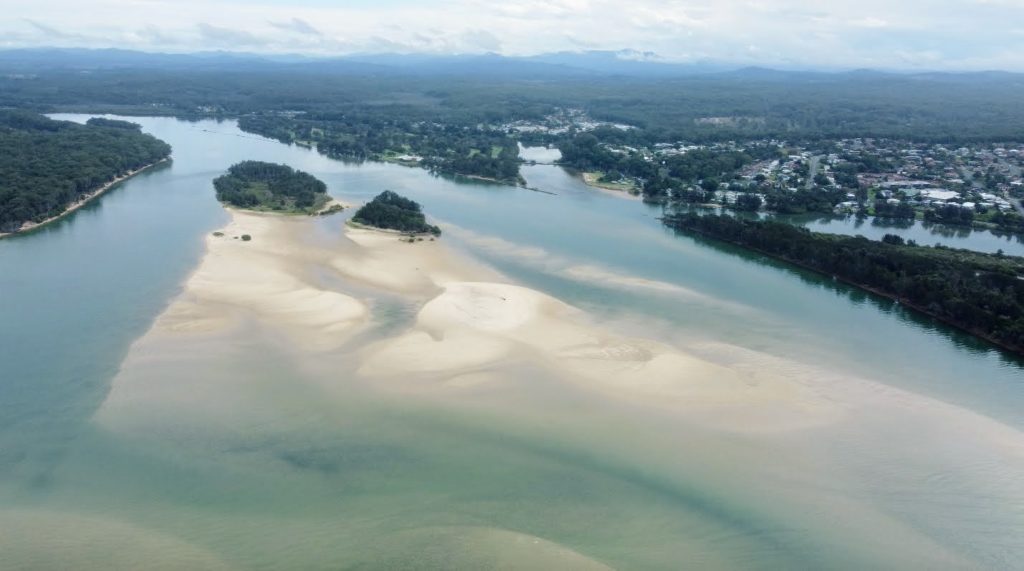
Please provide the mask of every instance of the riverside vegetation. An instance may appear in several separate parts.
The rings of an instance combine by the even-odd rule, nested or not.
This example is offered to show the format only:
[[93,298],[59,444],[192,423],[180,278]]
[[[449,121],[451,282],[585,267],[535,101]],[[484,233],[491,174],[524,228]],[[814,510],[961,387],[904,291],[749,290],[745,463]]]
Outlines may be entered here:
[[408,118],[406,113],[395,116],[390,110],[367,108],[358,113],[344,114],[321,113],[292,116],[265,113],[244,116],[238,121],[241,128],[288,143],[297,143],[315,147],[322,154],[337,159],[385,161],[424,167],[436,173],[462,175],[511,184],[523,184],[519,171],[519,161],[517,142],[502,130],[460,124],[450,125]]
[[74,203],[83,199],[120,177],[166,158],[171,154],[171,146],[143,132],[138,125],[128,122],[95,118],[82,125],[66,121],[57,121],[26,111],[4,110],[0,112],[0,232],[14,232],[29,224],[37,224],[65,213]]
[[395,230],[415,234],[431,234],[438,236],[442,233],[439,227],[427,223],[420,205],[414,201],[387,189],[357,211],[353,218],[355,222],[383,229]]
[[1024,354],[1024,258],[939,247],[926,247],[904,242],[899,236],[889,235],[882,241],[873,241],[860,236],[853,237],[811,232],[789,224],[771,221],[753,221],[722,215],[699,215],[691,212],[666,216],[665,224],[678,231],[695,233],[750,249],[787,262],[831,276],[889,298],[1020,354]]
[[313,176],[285,165],[256,161],[243,161],[229,168],[228,173],[217,178],[213,182],[218,200],[229,205],[250,210],[261,210],[285,213],[314,214],[324,207],[330,200],[325,184]]
[[513,182],[520,180],[515,141],[566,145],[587,129],[576,124],[566,129],[515,132],[509,127],[516,121],[541,122],[561,110],[580,109],[596,121],[627,124],[633,129],[602,128],[593,131],[601,143],[642,147],[670,141],[706,142],[781,139],[795,142],[852,137],[872,137],[948,143],[1019,140],[1024,117],[1019,101],[1019,78],[1012,74],[890,74],[869,72],[833,73],[788,72],[757,69],[670,77],[636,76],[625,82],[621,75],[584,73],[562,66],[525,66],[509,61],[421,62],[435,73],[424,73],[418,66],[398,68],[342,60],[287,64],[260,60],[245,61],[183,58],[169,75],[167,58],[137,53],[129,62],[103,66],[102,54],[75,52],[42,59],[11,51],[0,56],[0,105],[47,110],[82,110],[184,117],[236,117],[244,130],[288,142],[313,146],[334,158],[406,161],[438,171]]

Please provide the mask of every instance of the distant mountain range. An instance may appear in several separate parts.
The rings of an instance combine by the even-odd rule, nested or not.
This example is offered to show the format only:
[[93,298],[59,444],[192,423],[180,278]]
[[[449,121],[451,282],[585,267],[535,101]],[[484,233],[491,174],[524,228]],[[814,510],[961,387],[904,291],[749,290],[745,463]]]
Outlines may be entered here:
[[[744,67],[711,61],[681,63],[662,61],[654,54],[629,50],[565,52],[519,57],[494,54],[469,55],[391,54],[357,54],[339,57],[315,57],[299,55],[269,55],[235,52],[157,53],[116,49],[34,48],[28,49],[0,50],[0,72],[27,74],[45,71],[92,71],[116,69],[149,69],[203,71],[258,71],[281,70],[338,75],[446,75],[545,79],[566,78],[621,77],[663,79],[710,75],[723,75],[749,79],[766,80],[839,75],[867,79],[895,75],[891,72],[869,70],[828,71],[818,70],[782,70],[765,67]],[[1001,79],[1024,76],[1007,72],[935,73],[898,74],[934,78],[967,76],[976,79]]]
[[628,51],[586,51],[582,52],[563,52],[524,57],[512,57],[495,54],[451,56],[389,54],[366,54],[347,56],[342,61],[369,63],[416,73],[432,74],[443,73],[505,74],[560,75],[591,76],[595,75],[614,76],[670,77],[723,72],[737,69],[737,67],[709,62],[691,63],[672,63],[657,61],[653,54]]

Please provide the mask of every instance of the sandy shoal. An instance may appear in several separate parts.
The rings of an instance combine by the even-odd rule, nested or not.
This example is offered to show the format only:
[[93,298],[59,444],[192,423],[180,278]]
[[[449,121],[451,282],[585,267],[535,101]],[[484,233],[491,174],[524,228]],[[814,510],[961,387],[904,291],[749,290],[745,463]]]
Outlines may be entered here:
[[230,224],[206,238],[206,254],[197,269],[185,284],[183,293],[158,320],[154,328],[158,332],[213,332],[227,327],[241,315],[246,314],[284,330],[306,346],[318,349],[330,349],[343,341],[369,317],[366,307],[359,301],[342,293],[318,287],[304,276],[304,266],[314,264],[325,255],[324,251],[303,244],[294,238],[293,232],[308,220],[232,210]]
[[[492,269],[455,254],[442,240],[407,243],[394,234],[349,227],[335,241],[310,241],[314,223],[310,218],[231,212],[231,223],[207,241],[207,254],[178,297],[147,334],[134,345],[96,418],[105,429],[133,437],[146,433],[162,442],[185,436],[188,446],[213,444],[224,435],[269,435],[315,409],[328,419],[337,417],[328,391],[303,391],[302,383],[333,383],[345,394],[357,384],[424,402],[423,395],[458,401],[460,394],[494,395],[495,409],[515,420],[521,413],[502,398],[532,390],[520,371],[543,370],[545,379],[613,405],[619,417],[592,423],[587,432],[636,430],[650,452],[640,454],[649,466],[672,474],[693,472],[682,451],[694,429],[727,436],[712,443],[734,443],[734,435],[770,450],[773,458],[756,469],[784,481],[797,480],[791,500],[830,506],[847,518],[834,539],[834,545],[852,544],[840,533],[850,528],[886,552],[913,544],[912,555],[934,553],[935,561],[956,561],[941,545],[876,506],[872,486],[891,485],[894,497],[919,489],[921,473],[943,473],[946,479],[1008,498],[1023,497],[1019,474],[1024,472],[1024,443],[1019,432],[970,411],[865,380],[819,371],[731,346],[678,347],[655,340],[625,336],[594,322],[586,313],[541,292],[514,284]],[[330,373],[314,381],[297,374],[245,376],[232,363],[221,372],[204,376],[206,364],[242,343],[253,343],[251,323],[292,342],[273,346],[298,362],[327,360]],[[414,320],[398,332],[364,340],[356,335],[375,319],[375,292],[403,297],[416,308]],[[618,442],[601,442],[601,453],[630,459],[640,439]],[[497,552],[535,538],[469,535],[475,542],[493,541]],[[551,546],[550,557],[589,568],[591,562]],[[585,418],[588,410],[553,407],[549,416]],[[919,469],[874,473],[897,465],[910,453]],[[323,273],[360,293],[346,293],[315,277]],[[979,460],[962,467],[947,456],[952,445],[960,456]],[[845,450],[857,442],[857,454],[850,457],[831,451],[836,442]],[[730,451],[725,447],[700,459],[711,464]],[[350,368],[340,374],[330,359],[339,354]],[[605,281],[616,282],[629,277],[600,274]],[[814,488],[825,480],[839,490]],[[253,350],[246,346],[239,354],[251,360]],[[934,494],[941,495],[947,488],[936,484]],[[551,433],[544,440],[556,440],[564,435]],[[495,385],[509,390],[487,393]],[[903,440],[893,447],[894,433]],[[204,349],[209,339],[216,349]]]
[[[392,233],[348,226],[336,241],[310,241],[314,219],[231,210],[230,224],[206,238],[206,254],[178,297],[128,355],[103,409],[129,408],[149,399],[165,403],[186,392],[183,386],[170,387],[145,372],[166,362],[180,368],[182,355],[191,354],[190,341],[216,338],[230,348],[239,346],[232,338],[251,333],[251,323],[292,341],[289,352],[328,354],[341,348],[374,319],[372,292],[363,300],[323,284],[313,276],[327,274],[341,283],[404,297],[421,306],[412,326],[401,333],[349,350],[358,376],[378,387],[389,387],[389,381],[426,378],[423,387],[466,378],[487,378],[494,369],[510,363],[540,367],[565,382],[609,399],[672,409],[771,409],[759,429],[787,429],[834,421],[843,412],[802,385],[782,376],[740,370],[713,363],[658,341],[620,336],[592,323],[586,314],[546,294],[510,283],[496,271],[453,252],[442,240],[405,241]],[[167,339],[177,340],[177,355],[170,356]]]
[[[312,218],[232,211],[230,224],[206,239],[207,253],[179,296],[129,354],[106,402],[111,406],[127,394],[145,392],[148,375],[141,374],[165,339],[201,340],[214,337],[232,343],[232,337],[252,323],[290,339],[299,361],[307,353],[330,354],[344,346],[345,357],[358,377],[375,387],[421,388],[463,386],[470,390],[502,377],[494,372],[508,364],[527,364],[547,371],[552,378],[610,400],[689,414],[709,427],[758,433],[836,424],[852,415],[850,402],[895,401],[897,397],[917,402],[917,396],[818,371],[805,371],[797,363],[781,362],[730,347],[693,347],[693,351],[655,340],[623,336],[595,323],[586,313],[541,292],[514,284],[493,269],[455,253],[442,239],[409,243],[396,234],[348,226],[336,240],[310,241],[314,223]],[[411,325],[382,339],[370,338],[353,347],[348,342],[374,320],[375,291],[403,297],[419,308]],[[364,294],[345,293],[312,277],[325,272],[340,283],[358,286]],[[603,281],[630,280],[628,276],[607,275],[602,268]]]
[[583,312],[540,292],[511,284],[487,282],[446,282],[442,293],[424,305],[413,328],[400,336],[367,347],[360,373],[373,378],[404,378],[426,374],[458,378],[512,360],[541,364],[562,378],[615,399],[664,408],[751,407],[770,404],[780,411],[777,421],[787,425],[834,420],[839,411],[800,386],[781,377],[739,371],[703,360],[657,341],[622,337],[589,323]]

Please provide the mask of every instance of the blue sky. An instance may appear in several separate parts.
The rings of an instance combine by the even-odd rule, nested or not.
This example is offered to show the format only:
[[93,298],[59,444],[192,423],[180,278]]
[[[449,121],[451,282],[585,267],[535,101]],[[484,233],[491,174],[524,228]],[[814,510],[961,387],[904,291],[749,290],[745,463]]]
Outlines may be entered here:
[[1024,0],[628,0],[451,0],[414,2],[407,0],[79,0],[35,0],[9,3],[0,16],[0,47],[62,46],[109,47],[175,52],[209,50],[336,55],[361,52],[498,53],[517,55],[594,49],[651,52],[669,61],[713,60],[732,63],[802,67],[971,70],[994,69],[1024,71]]

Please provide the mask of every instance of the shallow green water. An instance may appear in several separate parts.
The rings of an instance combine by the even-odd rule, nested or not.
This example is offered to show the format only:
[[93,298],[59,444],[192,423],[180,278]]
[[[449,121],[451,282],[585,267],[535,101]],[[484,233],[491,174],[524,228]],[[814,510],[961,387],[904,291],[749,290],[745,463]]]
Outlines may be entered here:
[[[446,241],[520,282],[586,309],[619,331],[669,340],[716,359],[717,343],[769,355],[791,374],[861,378],[919,393],[1024,429],[1024,376],[1019,362],[983,343],[849,288],[725,246],[671,234],[657,223],[658,209],[593,191],[555,166],[534,166],[523,171],[530,185],[555,195],[435,177],[421,170],[381,164],[346,164],[240,132],[230,123],[134,119],[174,147],[174,163],[137,177],[62,223],[0,243],[0,506],[123,522],[198,547],[216,559],[247,568],[405,567],[411,564],[487,566],[471,548],[491,541],[466,530],[498,528],[542,537],[617,567],[675,568],[674,561],[721,568],[863,568],[884,561],[921,562],[914,547],[887,548],[852,521],[833,527],[833,514],[813,507],[834,494],[873,506],[982,567],[999,568],[1023,555],[1024,504],[1017,469],[972,448],[969,434],[945,455],[914,453],[914,423],[881,415],[833,430],[819,442],[725,436],[666,417],[635,414],[546,380],[544,370],[506,370],[524,383],[500,393],[504,406],[377,394],[351,382],[347,356],[309,368],[269,352],[260,328],[226,346],[174,348],[146,374],[174,380],[201,370],[214,382],[253,379],[252,400],[224,413],[230,432],[187,430],[188,418],[151,419],[174,429],[117,438],[90,423],[128,349],[175,295],[202,255],[202,237],[226,221],[209,181],[243,158],[283,162],[321,177],[335,195],[356,203],[389,188],[411,196],[446,227]],[[416,309],[383,298],[381,333],[402,329]],[[343,217],[318,222],[325,237],[339,233]],[[185,549],[161,544],[146,553],[182,557]],[[106,534],[114,546],[135,541],[118,527]],[[328,377],[339,383],[323,390],[295,391],[293,386],[321,386]],[[674,289],[639,284],[630,277],[673,285]]]

